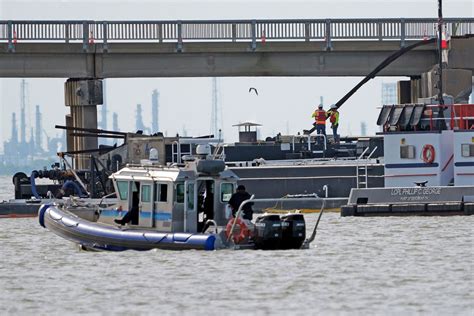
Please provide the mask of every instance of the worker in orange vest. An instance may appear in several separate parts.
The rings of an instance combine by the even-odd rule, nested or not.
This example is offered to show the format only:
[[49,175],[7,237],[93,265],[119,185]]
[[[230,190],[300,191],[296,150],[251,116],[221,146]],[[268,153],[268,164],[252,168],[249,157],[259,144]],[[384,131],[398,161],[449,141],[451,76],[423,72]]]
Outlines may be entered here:
[[338,136],[337,131],[339,124],[339,114],[337,106],[334,104],[332,104],[329,111],[327,113],[327,117],[330,117],[331,127],[333,131],[334,143],[339,144],[339,134]]
[[326,120],[328,116],[326,112],[323,108],[322,104],[318,105],[318,109],[313,112],[312,116],[315,120],[315,123],[313,124],[316,128],[317,134],[322,134],[326,136]]

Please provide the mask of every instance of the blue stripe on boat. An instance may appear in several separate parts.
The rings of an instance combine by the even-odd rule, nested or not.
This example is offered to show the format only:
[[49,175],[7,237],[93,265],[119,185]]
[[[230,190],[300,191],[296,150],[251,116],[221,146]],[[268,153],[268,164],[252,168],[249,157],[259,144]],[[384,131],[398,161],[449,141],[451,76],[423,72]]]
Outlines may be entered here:
[[[123,211],[115,210],[111,210],[103,209],[101,212],[101,216],[108,217],[120,217],[126,214],[128,210],[121,210]],[[171,221],[172,218],[171,213],[165,212],[155,212],[154,216],[154,220],[163,221]],[[147,219],[151,218],[151,212],[147,211],[141,211],[140,214],[140,218]]]
[[429,164],[425,163],[398,163],[396,164],[387,164],[386,163],[385,168],[389,169],[406,168],[430,168],[437,167],[440,165],[437,163],[433,163]]
[[474,166],[474,162],[457,162],[453,164],[457,167],[461,167]]

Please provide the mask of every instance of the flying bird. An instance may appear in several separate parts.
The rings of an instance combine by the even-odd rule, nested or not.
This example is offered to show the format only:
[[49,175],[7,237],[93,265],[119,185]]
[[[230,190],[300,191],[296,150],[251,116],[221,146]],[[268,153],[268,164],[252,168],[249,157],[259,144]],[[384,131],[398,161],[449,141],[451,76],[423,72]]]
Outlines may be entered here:
[[256,92],[255,93],[258,97],[258,92],[256,88],[252,87],[250,87],[248,91],[249,91],[249,94],[252,90]]

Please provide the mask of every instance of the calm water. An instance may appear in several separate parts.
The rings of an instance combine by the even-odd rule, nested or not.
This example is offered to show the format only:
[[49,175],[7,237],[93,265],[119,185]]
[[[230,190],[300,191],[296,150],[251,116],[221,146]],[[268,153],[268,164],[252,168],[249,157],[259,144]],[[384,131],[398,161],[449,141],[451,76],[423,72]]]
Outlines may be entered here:
[[[474,315],[474,242],[473,231],[474,217],[342,218],[335,214],[324,214],[315,243],[309,251],[224,251],[210,252],[186,251],[179,252],[161,251],[109,253],[81,252],[73,245],[39,226],[36,219],[0,219],[0,314],[169,314],[173,315],[190,314],[230,315],[243,313],[262,315],[284,314],[307,315],[319,313],[332,314],[407,314]],[[10,177],[0,177],[0,200],[10,198],[12,193]],[[307,219],[312,229],[317,215],[311,215]]]

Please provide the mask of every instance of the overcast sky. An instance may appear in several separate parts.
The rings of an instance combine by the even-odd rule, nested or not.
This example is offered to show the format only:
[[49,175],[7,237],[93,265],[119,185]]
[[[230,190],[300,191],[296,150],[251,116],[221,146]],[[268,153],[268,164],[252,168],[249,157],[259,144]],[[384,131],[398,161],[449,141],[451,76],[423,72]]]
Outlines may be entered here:
[[[60,1],[0,0],[0,20],[24,19],[29,20],[41,19],[56,20],[79,19],[108,20],[152,20],[298,18],[421,17],[437,17],[437,0],[397,1],[380,0],[284,1],[254,0],[250,1],[196,1],[186,0],[158,1],[64,0]],[[232,125],[248,119],[262,124],[261,136],[272,136],[279,132],[295,134],[311,126],[311,113],[319,102],[320,96],[324,96],[324,102],[328,105],[337,101],[361,79],[356,77],[332,78],[303,77],[297,78],[254,77],[250,78],[219,78],[219,102],[222,113],[222,124],[226,141],[235,141],[238,133]],[[153,88],[160,91],[160,129],[169,135],[183,132],[184,127],[190,135],[209,134],[212,97],[212,78],[158,78],[153,79],[107,79],[108,121],[111,129],[112,112],[119,112],[119,129],[130,131],[135,130],[135,110],[137,102],[143,105],[145,125],[150,126],[151,96]],[[369,134],[378,130],[375,123],[378,114],[376,107],[381,105],[381,82],[392,82],[405,78],[375,78],[368,83],[341,108],[341,120],[340,135],[359,134],[361,121],[367,121]],[[40,104],[43,114],[43,127],[50,136],[55,136],[54,124],[64,124],[64,115],[70,110],[64,106],[64,82],[66,78],[56,79],[28,79],[29,89],[29,120],[34,120],[34,106]],[[19,118],[20,102],[20,79],[0,79],[0,108],[1,112],[0,151],[4,140],[10,138],[11,111],[16,111]],[[451,0],[443,2],[444,17],[474,17],[474,0]],[[258,88],[259,96],[247,93],[250,86]]]

